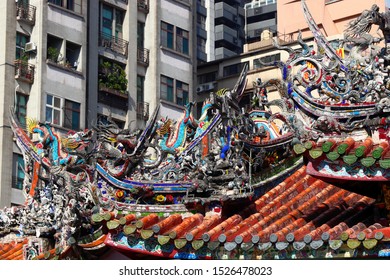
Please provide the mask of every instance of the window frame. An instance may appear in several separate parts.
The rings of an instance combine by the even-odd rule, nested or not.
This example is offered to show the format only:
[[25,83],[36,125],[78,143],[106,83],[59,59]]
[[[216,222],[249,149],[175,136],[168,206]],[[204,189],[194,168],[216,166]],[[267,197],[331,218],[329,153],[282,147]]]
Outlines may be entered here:
[[[125,11],[122,10],[104,3],[101,3],[100,9],[99,24],[99,30],[103,35],[104,36],[116,38],[115,39],[117,43],[118,39],[123,39],[123,26],[125,15]],[[111,18],[105,17],[104,16],[104,10],[109,11],[110,11],[111,15]],[[105,32],[105,28],[106,30],[110,29],[109,33]],[[110,27],[108,27],[107,23],[109,23]]]
[[[21,127],[26,127],[27,121],[26,123],[27,113],[28,97],[29,96],[20,92],[16,92],[15,109],[15,113],[16,117],[21,125],[23,126]],[[22,104],[21,99],[22,98],[23,98],[25,104]],[[24,113],[22,112],[24,109]]]
[[[160,78],[160,98],[163,100],[170,102],[174,102],[174,79],[170,77],[163,75],[161,75]],[[164,99],[163,94],[163,87],[166,87],[166,96]],[[170,94],[169,89],[171,89],[171,93]],[[171,83],[171,84],[169,83],[170,81]],[[168,97],[172,96],[171,97],[171,98]]]
[[[183,82],[179,80],[176,80],[175,86],[176,84],[175,93],[175,103],[181,106],[185,106],[189,101],[189,84]],[[183,96],[179,98],[179,95],[181,95]],[[186,89],[184,88],[185,86],[186,88]]]
[[[55,126],[61,127],[67,129],[76,131],[80,130],[81,124],[81,103],[68,99],[61,97],[48,93],[46,93],[45,112],[45,121]],[[70,126],[67,121],[68,111],[72,114],[77,111],[78,115],[78,122],[77,127],[73,127],[72,119],[73,121],[73,114],[70,119]],[[58,123],[53,123],[55,112],[58,112],[59,119]],[[70,103],[78,105],[78,109],[76,109],[66,106]],[[48,118],[48,114],[51,110],[51,122]],[[53,99],[52,100],[51,104],[47,103],[49,98]],[[55,100],[59,101],[59,104],[56,104]]]
[[[29,42],[30,42],[30,36],[20,32],[16,32],[15,52],[15,59],[17,60],[22,59],[25,53],[25,44]],[[26,41],[23,45],[23,37]]]
[[[83,5],[83,1],[81,0],[48,0],[48,3],[62,8],[67,10],[78,14],[82,14],[83,8],[82,10]],[[77,9],[75,8],[78,7]]]
[[[12,186],[13,189],[23,190],[23,186],[25,175],[24,171],[25,165],[23,155],[17,154],[18,153],[13,153],[13,157],[12,160],[13,162],[12,167],[13,165],[12,175],[13,179]],[[23,176],[18,176],[21,175]]]
[[190,56],[190,33],[189,31],[161,20],[160,37],[160,43],[162,47],[166,48],[186,56]]
[[[64,114],[63,121],[63,127],[76,131],[80,131],[81,104],[68,99],[64,99],[64,105],[63,116]],[[78,113],[78,122],[74,127],[74,113]],[[78,106],[78,108],[74,108],[73,104]],[[73,106],[68,107],[67,104],[71,104]],[[68,125],[68,121],[69,119],[70,123]],[[69,114],[70,112],[70,116],[69,118]]]
[[[180,80],[169,77],[165,75],[161,75],[160,78],[160,99],[167,102],[173,103],[180,106],[184,106],[189,102],[190,98],[190,94],[189,90],[190,88],[189,84]],[[168,98],[168,94],[166,94],[167,98],[164,97],[165,93],[163,92],[168,92],[169,87],[172,91],[172,98]],[[173,85],[171,85],[166,81],[171,81]],[[164,87],[168,89],[164,91]]]

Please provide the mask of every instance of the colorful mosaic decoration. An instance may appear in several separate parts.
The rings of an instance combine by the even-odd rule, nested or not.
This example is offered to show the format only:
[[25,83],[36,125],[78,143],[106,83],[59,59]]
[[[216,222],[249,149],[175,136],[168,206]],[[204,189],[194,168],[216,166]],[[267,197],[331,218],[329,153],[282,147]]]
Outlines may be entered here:
[[[98,123],[92,129],[60,135],[50,124],[29,120],[26,130],[21,127],[11,111],[10,121],[16,142],[23,154],[25,164],[23,190],[26,204],[0,210],[0,259],[96,259],[109,250],[118,250],[131,257],[142,255],[147,256],[184,259],[279,259],[388,257],[390,243],[389,208],[390,151],[389,147],[390,99],[390,54],[387,43],[389,33],[385,23],[389,20],[388,11],[382,14],[375,5],[351,22],[337,46],[330,44],[320,31],[303,0],[303,13],[316,42],[313,47],[299,35],[296,48],[274,42],[275,48],[288,53],[288,61],[275,61],[263,64],[280,68],[280,78],[263,81],[260,76],[254,83],[249,104],[244,104],[246,92],[248,67],[244,67],[234,87],[213,92],[204,103],[198,120],[192,114],[193,103],[186,104],[180,119],[161,118],[158,106],[142,130],[120,129],[114,122]],[[366,32],[372,25],[379,25],[384,37],[375,37]],[[278,91],[280,98],[268,100],[268,91],[272,88]],[[342,49],[344,56],[340,57],[335,49]]]

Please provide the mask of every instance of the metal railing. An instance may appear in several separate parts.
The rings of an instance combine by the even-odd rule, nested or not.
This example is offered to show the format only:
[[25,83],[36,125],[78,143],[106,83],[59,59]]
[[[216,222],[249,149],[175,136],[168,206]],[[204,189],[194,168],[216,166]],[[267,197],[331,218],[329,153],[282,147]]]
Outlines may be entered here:
[[138,102],[137,105],[137,117],[138,119],[147,120],[149,119],[149,103],[145,102]]
[[107,33],[100,32],[99,37],[99,46],[101,46],[109,49],[114,52],[121,54],[127,57],[128,53],[128,41],[125,40],[117,37],[106,34]]
[[145,48],[137,48],[137,62],[144,64],[147,66],[149,65],[149,50]]
[[28,63],[21,60],[17,60],[16,62],[15,60],[15,77],[16,79],[20,79],[33,84],[34,80],[35,66],[31,64],[28,64]]
[[142,11],[146,13],[150,12],[149,11],[149,0],[137,0],[137,4],[138,10]]
[[36,7],[32,5],[22,3],[18,3],[16,7],[16,18],[19,20],[23,20],[33,25],[35,24],[35,21]]

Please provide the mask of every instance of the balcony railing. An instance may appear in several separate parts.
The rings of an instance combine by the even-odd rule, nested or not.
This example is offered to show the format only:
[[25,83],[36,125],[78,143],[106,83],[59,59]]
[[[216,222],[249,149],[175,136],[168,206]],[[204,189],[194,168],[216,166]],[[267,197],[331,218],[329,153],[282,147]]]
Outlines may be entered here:
[[149,50],[145,48],[137,48],[137,62],[138,62],[147,66],[149,65]]
[[112,89],[107,87],[103,85],[99,85],[98,102],[109,106],[112,107],[124,110],[127,110],[128,106],[128,97],[127,92],[124,93],[119,90]]
[[138,10],[142,11],[146,13],[150,12],[149,11],[149,0],[137,0],[137,4]]
[[109,49],[112,51],[120,54],[127,57],[128,53],[128,41],[119,38],[114,36],[109,35],[105,33],[101,32],[99,35],[99,46],[101,46]]
[[34,26],[35,22],[36,7],[32,5],[22,3],[18,3],[16,7],[16,16],[17,20],[22,20]]
[[137,117],[138,119],[147,120],[149,119],[149,103],[145,102],[138,102],[137,105]]
[[15,60],[15,78],[19,80],[23,80],[24,81],[32,84],[34,82],[34,78],[35,66],[21,60],[17,60],[16,62]]

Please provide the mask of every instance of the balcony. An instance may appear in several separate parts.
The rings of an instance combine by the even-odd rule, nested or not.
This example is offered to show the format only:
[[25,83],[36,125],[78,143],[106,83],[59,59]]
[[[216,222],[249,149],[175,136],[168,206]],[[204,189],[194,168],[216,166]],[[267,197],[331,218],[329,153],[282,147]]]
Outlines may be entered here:
[[128,53],[128,41],[106,34],[101,32],[99,35],[99,46],[103,47],[112,51],[116,53],[118,53],[126,57],[127,57]]
[[137,4],[138,10],[143,12],[147,14],[148,12],[149,14],[149,0],[137,0]]
[[149,50],[145,48],[139,48],[138,46],[137,51],[137,62],[142,64],[146,66],[150,65],[149,64]]
[[35,24],[35,21],[36,7],[32,5],[21,3],[18,2],[16,8],[16,19],[27,23],[33,25]]
[[107,105],[111,107],[116,108],[123,110],[127,110],[128,108],[128,97],[127,92],[123,93],[122,91],[110,88],[107,87],[103,85],[99,85],[98,102]]
[[31,84],[34,82],[34,78],[35,66],[31,64],[28,64],[28,63],[21,60],[16,60],[15,63],[15,79],[23,81]]
[[145,102],[138,102],[137,105],[137,119],[146,120],[150,119],[149,118],[149,103]]

